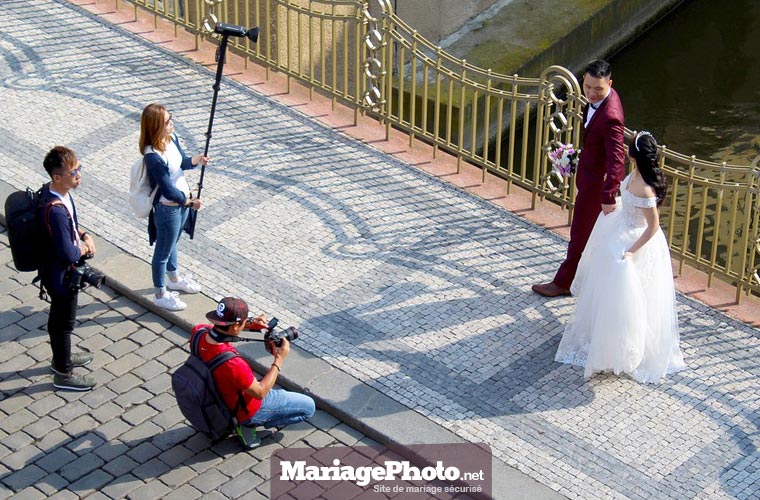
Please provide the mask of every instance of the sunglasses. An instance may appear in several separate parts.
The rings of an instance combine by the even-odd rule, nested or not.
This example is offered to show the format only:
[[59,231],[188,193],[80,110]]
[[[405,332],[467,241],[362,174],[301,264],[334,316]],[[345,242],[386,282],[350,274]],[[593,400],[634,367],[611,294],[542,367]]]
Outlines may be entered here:
[[[75,177],[80,174],[84,166],[80,163],[79,167],[68,172],[67,172],[71,177]],[[58,173],[58,175],[65,175],[65,172],[60,172],[62,173]]]

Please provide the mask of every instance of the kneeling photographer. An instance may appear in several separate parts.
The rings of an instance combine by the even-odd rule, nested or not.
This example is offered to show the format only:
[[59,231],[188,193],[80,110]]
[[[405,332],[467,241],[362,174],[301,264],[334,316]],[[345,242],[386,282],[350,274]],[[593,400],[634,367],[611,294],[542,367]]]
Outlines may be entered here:
[[225,362],[212,372],[217,389],[227,406],[237,419],[236,432],[245,448],[254,448],[261,443],[256,436],[255,427],[278,428],[303,421],[314,415],[315,405],[311,397],[286,390],[273,388],[291,347],[288,338],[297,338],[294,330],[273,333],[273,323],[268,324],[264,315],[249,319],[249,309],[247,303],[240,298],[226,297],[219,302],[216,310],[207,313],[206,317],[213,325],[198,325],[192,330],[191,338],[200,331],[204,335],[199,344],[200,358],[205,362],[224,352],[238,352],[232,344],[243,331],[267,331],[264,339],[268,350],[273,356],[273,362],[264,376],[259,381],[250,366],[242,357],[235,357]]
[[82,183],[82,166],[74,151],[64,146],[56,146],[44,157],[43,166],[52,180],[42,188],[42,195],[38,208],[37,219],[41,225],[40,233],[45,235],[44,259],[40,267],[40,279],[50,299],[50,309],[47,327],[53,356],[51,368],[54,374],[54,388],[87,392],[95,386],[95,380],[89,376],[75,375],[72,369],[89,364],[92,360],[92,354],[88,351],[71,354],[71,337],[75,323],[79,290],[88,284],[100,287],[105,278],[84,263],[85,259],[94,256],[96,251],[94,239],[79,227],[76,206],[71,192]]

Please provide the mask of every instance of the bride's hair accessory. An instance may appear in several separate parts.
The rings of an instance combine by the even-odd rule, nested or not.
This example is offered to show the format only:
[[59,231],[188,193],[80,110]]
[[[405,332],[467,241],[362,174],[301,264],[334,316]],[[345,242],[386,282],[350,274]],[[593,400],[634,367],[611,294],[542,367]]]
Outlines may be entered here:
[[650,132],[646,131],[641,131],[636,134],[634,142],[635,147],[637,151],[640,151],[638,142],[641,137],[646,136],[650,136],[655,143],[656,145],[656,141],[654,137]]
[[[667,191],[667,183],[663,172],[659,164],[659,154],[655,137],[649,131],[640,131],[636,135],[633,141],[629,143],[628,152],[629,156],[636,162],[636,167],[645,182],[655,190],[658,206],[662,203]],[[651,140],[639,144],[639,140],[644,136],[649,136]]]

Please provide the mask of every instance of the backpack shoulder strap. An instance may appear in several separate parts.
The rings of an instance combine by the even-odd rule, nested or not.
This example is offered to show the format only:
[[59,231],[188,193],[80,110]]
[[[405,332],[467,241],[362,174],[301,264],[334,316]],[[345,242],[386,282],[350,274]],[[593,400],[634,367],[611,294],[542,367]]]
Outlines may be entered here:
[[[147,153],[144,153],[141,160],[141,167],[142,175],[141,173],[142,182],[147,182],[148,186],[150,187],[152,180],[151,175],[147,168],[147,165],[145,159]],[[160,187],[157,181],[150,193],[151,201],[151,205],[155,206],[160,195]],[[154,151],[151,146],[154,153],[159,154]]]
[[[52,230],[50,224],[50,214],[54,206],[64,206],[64,203],[60,199],[56,197],[55,199],[50,201],[45,204],[44,217],[44,222],[47,229],[49,235],[52,235]],[[68,218],[71,222],[73,220],[71,215],[67,209],[65,211]],[[76,237],[71,240],[76,242]],[[76,231],[76,227],[74,230]]]
[[[228,351],[219,354],[207,362],[204,362],[211,372],[227,361],[236,357],[240,357],[240,354],[235,352]],[[199,358],[200,360],[199,351],[200,339],[209,332],[209,328],[199,328],[196,332],[192,339],[191,346],[191,354]]]
[[[213,376],[214,370],[233,358],[241,357],[239,353],[235,352],[227,351],[219,354],[207,362],[204,362]],[[242,391],[238,391],[238,395],[235,407],[230,409],[231,413],[234,419],[236,413],[239,408],[243,409],[247,411],[247,407]]]
[[[56,198],[56,199],[50,201],[45,204],[44,219],[45,223],[50,231],[50,213],[54,206],[63,205],[63,203],[60,199]],[[68,210],[66,210],[67,215],[70,220],[71,216],[68,212]]]
[[191,340],[191,344],[190,348],[191,354],[195,356],[200,358],[199,353],[199,349],[200,341],[202,336],[208,333],[209,329],[204,327],[198,329],[195,333]]
[[[241,357],[239,353],[235,352],[227,351],[219,354],[207,362],[204,363],[212,374],[212,378],[215,369],[230,360],[237,357]],[[191,346],[191,353],[200,359],[198,355],[199,346],[201,337],[209,332],[209,329],[204,327],[197,330],[192,339]],[[240,408],[247,411],[247,405],[245,402],[242,391],[238,391],[238,397],[235,406],[231,411],[234,417],[235,412]]]
[[211,372],[229,360],[241,356],[237,353],[228,351],[219,354],[207,362],[206,364]]

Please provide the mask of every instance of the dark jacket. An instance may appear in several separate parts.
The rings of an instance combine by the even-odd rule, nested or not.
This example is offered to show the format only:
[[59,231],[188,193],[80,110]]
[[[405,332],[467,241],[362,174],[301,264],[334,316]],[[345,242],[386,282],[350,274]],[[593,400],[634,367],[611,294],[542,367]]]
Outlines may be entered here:
[[43,284],[49,293],[62,294],[70,293],[67,287],[63,286],[64,276],[67,270],[80,260],[81,254],[80,248],[76,245],[78,222],[75,202],[72,195],[73,219],[63,204],[53,204],[48,211],[47,204],[60,199],[50,192],[50,183],[43,186],[42,195],[42,201],[38,210],[38,220],[44,227],[43,232],[47,235],[46,256],[45,261],[39,273]]
[[[186,201],[186,197],[184,193],[177,189],[173,184],[170,177],[168,163],[157,153],[151,152],[144,155],[145,166],[149,177],[151,191],[157,184],[159,187],[158,192],[154,200],[154,206],[160,199],[162,195],[170,201],[184,205]],[[172,139],[182,157],[181,170],[188,170],[195,167],[191,162],[192,157],[186,155],[180,145],[176,134],[172,134]]]
[[[579,192],[586,194],[593,192],[596,196],[600,196],[602,204],[614,204],[620,184],[626,173],[626,152],[623,135],[624,129],[624,115],[620,98],[612,87],[608,96],[595,112],[588,126],[583,129],[582,149],[576,176],[576,182]],[[588,112],[588,104],[584,110],[583,117],[584,121]]]

